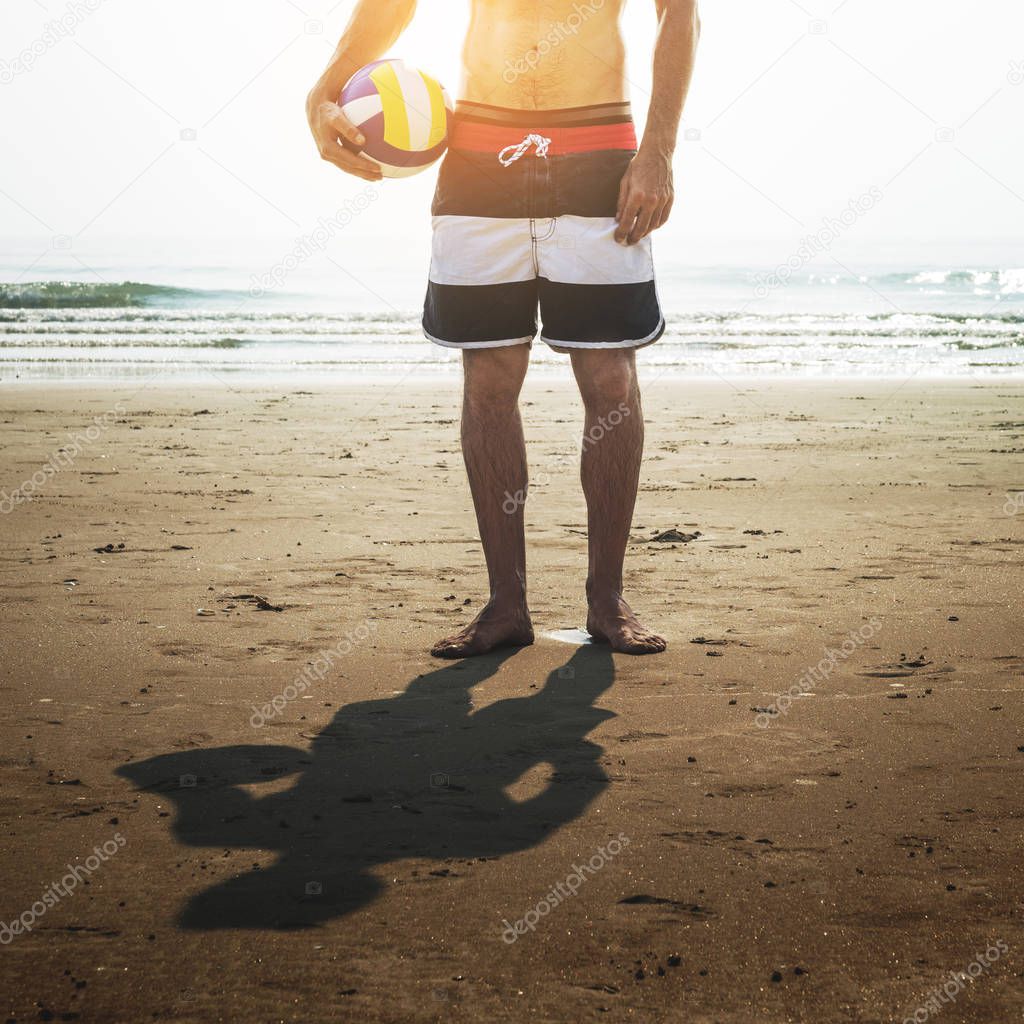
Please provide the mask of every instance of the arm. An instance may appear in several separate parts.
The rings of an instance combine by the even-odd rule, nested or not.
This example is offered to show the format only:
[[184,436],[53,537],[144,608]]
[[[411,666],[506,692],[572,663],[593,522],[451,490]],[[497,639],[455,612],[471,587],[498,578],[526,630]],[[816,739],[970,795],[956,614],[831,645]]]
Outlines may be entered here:
[[375,163],[342,147],[341,137],[356,146],[363,146],[365,140],[354,125],[346,118],[337,102],[343,87],[350,77],[363,66],[381,57],[398,39],[411,20],[416,8],[416,0],[360,0],[328,66],[309,94],[306,105],[308,121],[322,158],[347,172],[370,181],[380,180],[382,174]]
[[697,0],[656,0],[659,25],[654,53],[652,94],[645,131],[637,154],[622,181],[616,218],[619,224],[615,237],[620,243],[634,244],[667,221],[674,201],[672,162],[680,119],[692,76],[700,30]]

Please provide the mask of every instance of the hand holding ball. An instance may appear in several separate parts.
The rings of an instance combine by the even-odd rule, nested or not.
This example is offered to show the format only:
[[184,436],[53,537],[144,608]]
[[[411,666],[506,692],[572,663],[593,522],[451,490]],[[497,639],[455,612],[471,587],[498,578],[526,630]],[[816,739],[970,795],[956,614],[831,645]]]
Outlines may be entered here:
[[390,59],[370,63],[355,74],[344,87],[339,102],[342,111],[367,140],[361,150],[342,140],[345,147],[356,151],[379,165],[383,176],[394,178],[411,176],[425,170],[443,155],[448,145],[449,121],[453,113],[453,105],[447,92],[437,80],[400,60]]

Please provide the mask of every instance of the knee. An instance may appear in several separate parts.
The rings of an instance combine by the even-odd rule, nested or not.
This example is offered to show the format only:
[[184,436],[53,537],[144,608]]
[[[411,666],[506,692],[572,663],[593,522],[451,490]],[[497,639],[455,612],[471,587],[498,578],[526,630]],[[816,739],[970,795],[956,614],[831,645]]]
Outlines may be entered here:
[[516,405],[525,374],[527,361],[520,352],[497,349],[466,353],[465,370],[464,402],[467,409],[474,413],[505,410]]
[[518,391],[504,386],[484,384],[478,382],[472,386],[467,385],[464,395],[463,402],[464,411],[474,417],[478,417],[490,414],[509,414],[517,408],[518,398]]
[[621,405],[630,406],[634,402],[637,384],[635,368],[631,353],[602,353],[602,358],[593,360],[577,374],[583,399],[588,406],[606,409],[615,408]]

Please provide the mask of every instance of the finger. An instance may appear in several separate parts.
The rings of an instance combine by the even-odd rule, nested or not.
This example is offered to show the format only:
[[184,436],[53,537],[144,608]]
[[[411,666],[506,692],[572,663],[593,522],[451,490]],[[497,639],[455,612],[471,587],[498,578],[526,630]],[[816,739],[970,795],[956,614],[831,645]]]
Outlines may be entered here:
[[674,196],[670,196],[666,202],[661,212],[658,224],[655,226],[658,228],[662,227],[669,220],[674,204]]
[[379,166],[361,156],[346,150],[336,143],[332,143],[331,147],[321,152],[322,158],[345,172],[369,181],[379,181],[383,176]]
[[627,240],[627,244],[632,245],[637,243],[650,232],[653,215],[656,211],[657,207],[649,201],[642,206],[638,212],[635,223],[629,233]]
[[641,196],[631,191],[625,201],[615,234],[615,240],[620,243],[625,243],[633,227],[641,207]]
[[659,228],[664,223],[665,215],[665,210],[668,205],[669,201],[665,200],[659,204],[653,209],[650,221],[650,225],[646,234],[649,235]]
[[333,164],[342,170],[368,181],[380,181],[383,176],[379,165],[359,154],[355,154],[345,149],[338,142],[333,142],[320,151],[323,159]]
[[618,222],[622,215],[629,187],[629,172],[627,171],[620,183],[618,194],[615,218]]
[[345,115],[339,105],[332,103],[323,103],[320,109],[321,123],[331,129],[340,137],[345,139],[352,144],[358,147],[365,145],[366,139],[360,131]]

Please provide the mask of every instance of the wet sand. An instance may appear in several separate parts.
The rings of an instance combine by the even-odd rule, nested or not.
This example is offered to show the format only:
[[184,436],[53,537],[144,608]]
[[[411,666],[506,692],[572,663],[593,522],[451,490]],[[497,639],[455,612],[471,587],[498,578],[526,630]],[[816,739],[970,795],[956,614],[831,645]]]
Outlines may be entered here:
[[[647,389],[648,453],[628,561],[628,597],[671,642],[667,654],[638,660],[546,636],[584,623],[585,513],[574,467],[582,410],[567,384],[531,381],[524,406],[534,485],[527,510],[535,647],[453,665],[432,660],[425,651],[477,608],[484,581],[459,451],[456,382],[341,387],[9,386],[0,398],[2,533],[0,625],[3,865],[0,983],[5,1020],[29,1021],[809,1021],[965,1021],[1019,1020],[1024,994],[1021,858],[1024,781],[1024,631],[1022,627],[1024,388],[1020,383],[655,383]],[[954,1002],[934,1002],[946,982]]]

